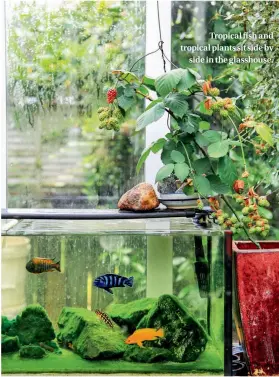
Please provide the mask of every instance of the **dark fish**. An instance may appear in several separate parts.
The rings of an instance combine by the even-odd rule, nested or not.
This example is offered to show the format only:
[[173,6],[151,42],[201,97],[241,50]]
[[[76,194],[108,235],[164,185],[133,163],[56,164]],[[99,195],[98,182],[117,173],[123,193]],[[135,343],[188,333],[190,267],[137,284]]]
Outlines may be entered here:
[[100,320],[104,321],[106,324],[107,325],[111,328],[113,328],[113,323],[112,321],[107,314],[97,309],[96,308],[95,312],[97,316],[98,316]]
[[114,274],[106,274],[96,278],[93,284],[95,286],[99,288],[101,288],[112,294],[113,294],[112,290],[109,288],[119,287],[123,287],[127,286],[132,287],[133,285],[133,279],[135,278],[131,277],[129,278]]
[[56,270],[60,272],[61,272],[60,267],[60,262],[55,262],[54,259],[46,258],[35,257],[30,260],[26,265],[27,272],[28,271],[32,273],[37,274],[45,272],[50,272]]

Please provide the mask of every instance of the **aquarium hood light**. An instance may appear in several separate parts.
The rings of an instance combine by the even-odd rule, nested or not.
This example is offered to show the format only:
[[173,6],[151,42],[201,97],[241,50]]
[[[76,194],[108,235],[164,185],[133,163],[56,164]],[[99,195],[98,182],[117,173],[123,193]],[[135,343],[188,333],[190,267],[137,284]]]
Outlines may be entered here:
[[128,219],[172,218],[175,217],[194,218],[198,220],[202,218],[205,218],[212,213],[211,209],[208,207],[202,210],[195,209],[181,210],[164,210],[160,209],[147,212],[135,212],[115,210],[94,210],[96,209],[80,210],[75,209],[73,210],[69,210],[57,209],[53,210],[49,209],[1,209],[1,215],[2,219],[39,219],[62,220],[97,220]]

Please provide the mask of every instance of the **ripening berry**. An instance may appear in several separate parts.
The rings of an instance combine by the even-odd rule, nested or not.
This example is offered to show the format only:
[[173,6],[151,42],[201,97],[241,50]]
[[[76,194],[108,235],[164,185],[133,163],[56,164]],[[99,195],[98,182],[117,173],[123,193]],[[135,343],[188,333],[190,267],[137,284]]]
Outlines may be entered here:
[[268,233],[268,231],[264,230],[266,231],[262,231],[261,234],[263,237],[266,237]]
[[230,216],[226,213],[223,213],[223,215],[224,219],[228,219],[229,217]]
[[266,230],[270,230],[270,225],[266,224],[264,226],[265,231]]
[[265,200],[261,199],[258,201],[258,205],[261,207],[265,207]]
[[224,217],[223,216],[219,216],[218,219],[219,226],[220,225],[224,223]]
[[106,119],[108,114],[105,112],[103,112],[99,114],[99,120],[102,121]]
[[208,92],[210,95],[215,97],[220,95],[220,91],[219,89],[215,87],[216,88],[210,88],[208,91]]
[[117,90],[114,88],[112,88],[108,90],[107,95],[107,102],[109,103],[113,103],[115,99],[117,96]]
[[121,112],[117,107],[113,112],[113,116],[119,120],[121,120],[123,116]]
[[232,223],[235,224],[237,223],[237,218],[233,215],[230,220],[231,220]]
[[224,109],[221,109],[220,111],[220,115],[225,118],[227,118],[229,115],[228,111]]
[[244,189],[245,184],[243,180],[236,180],[235,182],[234,180],[233,187],[234,191],[237,193],[242,193]]
[[251,204],[248,208],[248,212],[251,213],[255,211],[255,207],[252,205]]
[[247,223],[246,224],[250,222],[250,218],[248,217],[243,217],[243,220],[242,218],[243,223]]
[[225,109],[229,112],[234,112],[235,110],[235,105],[231,104],[229,104],[225,106]]
[[244,207],[242,210],[242,214],[245,216],[247,216],[249,212],[249,208],[248,207]]
[[255,227],[251,227],[249,230],[249,233],[252,234],[256,232],[256,228]]
[[260,233],[262,231],[261,227],[258,226],[255,228],[257,233]]
[[97,111],[98,113],[99,114],[107,110],[109,108],[105,107],[100,107],[100,109],[99,107]]

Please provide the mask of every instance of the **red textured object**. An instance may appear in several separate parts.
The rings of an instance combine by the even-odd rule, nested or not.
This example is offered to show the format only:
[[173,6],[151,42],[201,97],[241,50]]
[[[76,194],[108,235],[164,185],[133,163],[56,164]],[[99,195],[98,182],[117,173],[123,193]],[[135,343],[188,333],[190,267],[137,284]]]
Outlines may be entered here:
[[114,88],[110,89],[109,89],[107,93],[107,102],[109,103],[113,103],[115,99],[117,96],[117,90]]
[[235,265],[238,308],[240,337],[246,350],[249,363],[249,367],[251,375],[279,375],[279,241],[266,241],[260,243],[262,249],[257,249],[253,243],[249,242],[235,242],[233,246]]

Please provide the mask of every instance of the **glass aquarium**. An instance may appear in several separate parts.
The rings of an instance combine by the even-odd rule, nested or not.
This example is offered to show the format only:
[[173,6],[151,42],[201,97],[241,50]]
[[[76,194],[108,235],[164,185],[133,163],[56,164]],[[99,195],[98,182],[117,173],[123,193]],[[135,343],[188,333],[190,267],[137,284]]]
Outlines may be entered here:
[[[82,373],[197,374],[204,373],[208,375],[224,374],[224,303],[225,297],[224,274],[224,248],[223,233],[215,223],[201,225],[192,218],[182,217],[150,218],[142,213],[126,219],[113,218],[118,211],[102,211],[104,219],[74,219],[82,213],[94,216],[94,211],[75,211],[70,219],[60,211],[60,219],[47,219],[41,211],[41,219],[29,218],[2,220],[2,374],[17,373]],[[36,211],[29,210],[30,218]]]

